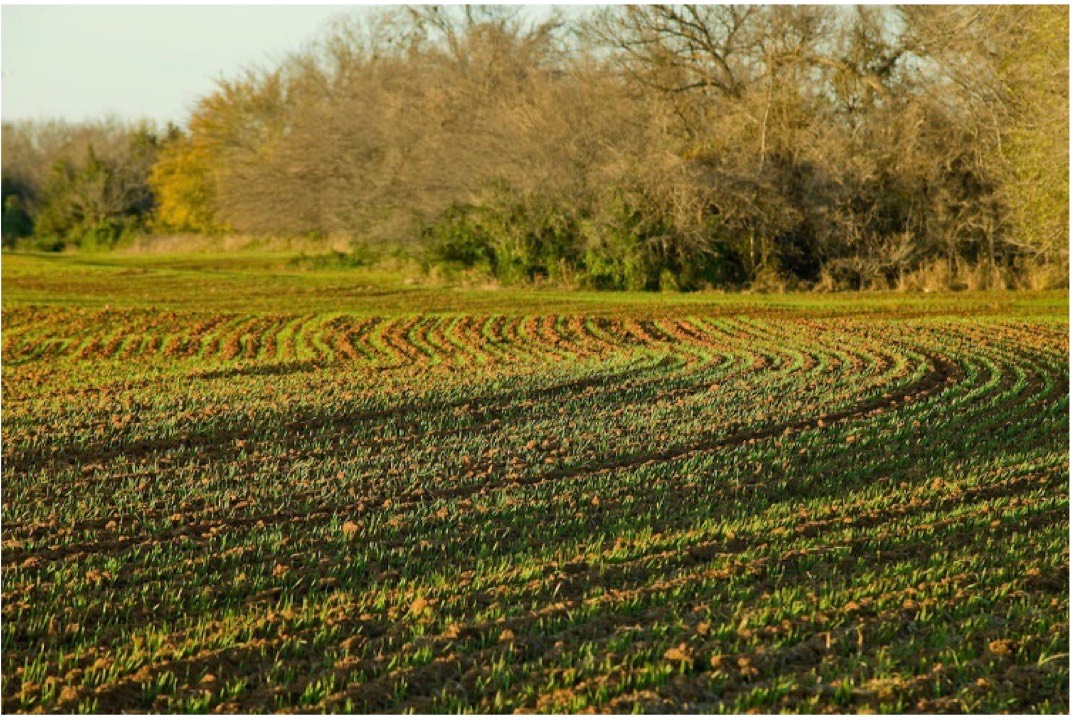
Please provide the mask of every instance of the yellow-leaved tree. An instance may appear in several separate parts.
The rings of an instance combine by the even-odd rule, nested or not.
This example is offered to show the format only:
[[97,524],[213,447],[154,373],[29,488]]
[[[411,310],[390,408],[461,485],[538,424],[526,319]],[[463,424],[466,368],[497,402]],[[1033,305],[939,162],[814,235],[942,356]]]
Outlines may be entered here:
[[216,188],[214,176],[214,160],[211,148],[207,145],[199,142],[194,134],[173,133],[165,142],[150,173],[149,182],[156,199],[156,204],[153,223],[157,230],[168,232],[217,233],[227,231],[227,226],[218,220],[216,210]]

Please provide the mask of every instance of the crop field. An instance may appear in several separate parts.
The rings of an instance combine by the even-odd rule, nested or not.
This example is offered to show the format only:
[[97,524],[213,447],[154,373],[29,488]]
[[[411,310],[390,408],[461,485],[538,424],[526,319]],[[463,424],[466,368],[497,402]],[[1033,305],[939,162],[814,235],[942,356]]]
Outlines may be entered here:
[[1066,712],[1069,708],[1069,326],[1066,294],[787,296],[652,295],[437,289],[344,271],[293,273],[274,261],[243,270],[242,261],[134,258],[96,261],[12,255],[3,257],[2,703],[4,712],[779,712]]

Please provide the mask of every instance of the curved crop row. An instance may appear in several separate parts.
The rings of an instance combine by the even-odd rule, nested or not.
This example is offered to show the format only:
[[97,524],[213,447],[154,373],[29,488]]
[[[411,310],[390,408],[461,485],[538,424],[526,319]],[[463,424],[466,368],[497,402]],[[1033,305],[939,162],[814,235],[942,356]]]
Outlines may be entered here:
[[421,315],[365,317],[334,313],[285,316],[33,309],[4,312],[3,701],[5,711],[723,712],[734,711],[1065,711],[1068,707],[1068,336],[1065,320],[1042,318],[797,318],[778,316]]

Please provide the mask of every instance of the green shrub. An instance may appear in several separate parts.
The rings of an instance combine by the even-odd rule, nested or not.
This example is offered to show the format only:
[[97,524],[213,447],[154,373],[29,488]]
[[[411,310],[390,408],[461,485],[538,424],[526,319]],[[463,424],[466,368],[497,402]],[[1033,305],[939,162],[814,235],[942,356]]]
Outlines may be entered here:
[[131,237],[143,227],[142,221],[151,207],[142,190],[116,162],[99,157],[90,144],[82,163],[76,163],[67,158],[56,161],[42,192],[42,206],[35,220],[35,234],[47,243],[58,241],[88,250],[104,250],[112,248]]
[[3,199],[2,224],[2,244],[5,248],[14,246],[18,240],[33,235],[33,223],[31,218],[24,207],[22,199],[14,193],[10,194],[5,192]]
[[537,202],[513,201],[498,202],[503,198],[503,194],[495,196],[489,205],[454,205],[436,222],[423,228],[422,235],[430,260],[435,264],[445,264],[450,267],[485,270],[504,284],[538,283],[546,280],[561,282],[572,276],[578,264],[579,248],[577,224],[569,214],[552,205]]
[[501,187],[489,192],[480,204],[453,205],[434,222],[422,227],[421,238],[428,264],[452,273],[472,269],[508,285],[551,283],[602,290],[689,290],[740,283],[744,277],[742,264],[729,245],[712,242],[717,233],[715,226],[696,229],[681,229],[654,204],[621,191],[611,192],[600,203],[518,196]]

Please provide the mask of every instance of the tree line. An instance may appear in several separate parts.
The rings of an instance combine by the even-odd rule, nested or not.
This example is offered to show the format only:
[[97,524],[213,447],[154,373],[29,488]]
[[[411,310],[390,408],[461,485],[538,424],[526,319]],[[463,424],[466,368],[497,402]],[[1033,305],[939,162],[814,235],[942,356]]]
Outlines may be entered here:
[[5,246],[24,236],[47,246],[113,243],[134,232],[344,237],[369,249],[400,248],[426,263],[515,283],[549,283],[602,289],[791,288],[833,289],[1064,286],[1068,271],[1068,8],[1061,6],[705,6],[614,6],[565,15],[494,6],[387,8],[341,19],[307,48],[270,67],[245,69],[199,99],[186,127],[158,130],[144,124],[6,123],[3,130],[3,231]]

